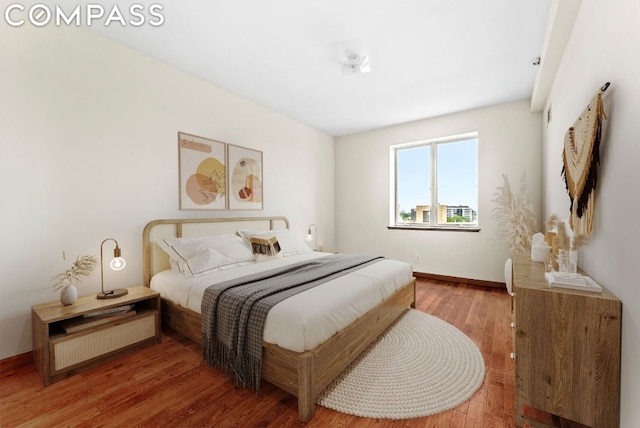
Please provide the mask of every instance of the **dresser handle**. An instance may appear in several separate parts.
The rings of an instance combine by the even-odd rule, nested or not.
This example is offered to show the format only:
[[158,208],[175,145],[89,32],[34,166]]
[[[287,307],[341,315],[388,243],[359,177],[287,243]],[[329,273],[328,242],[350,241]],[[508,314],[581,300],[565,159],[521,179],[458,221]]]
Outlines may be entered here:
[[511,352],[510,355],[511,360],[515,360],[516,356],[517,355],[513,352]]
[[510,326],[513,330],[514,328],[515,330],[516,324],[515,322],[511,322],[510,325]]

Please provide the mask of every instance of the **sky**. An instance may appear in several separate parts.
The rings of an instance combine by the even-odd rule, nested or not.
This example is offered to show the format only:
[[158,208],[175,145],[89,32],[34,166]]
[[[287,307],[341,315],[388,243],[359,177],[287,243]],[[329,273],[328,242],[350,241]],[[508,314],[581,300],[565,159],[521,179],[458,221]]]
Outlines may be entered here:
[[[467,205],[477,210],[477,154],[476,139],[438,145],[438,197],[440,205]],[[430,150],[428,145],[398,151],[398,177],[397,196],[400,209],[409,212],[418,205],[431,205],[429,191],[430,193]]]

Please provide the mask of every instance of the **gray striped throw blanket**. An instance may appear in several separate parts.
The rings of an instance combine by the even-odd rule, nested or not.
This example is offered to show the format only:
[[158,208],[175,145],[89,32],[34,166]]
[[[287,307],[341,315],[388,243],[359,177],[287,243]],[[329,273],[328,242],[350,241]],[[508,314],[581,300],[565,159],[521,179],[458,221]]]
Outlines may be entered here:
[[322,257],[254,274],[212,285],[205,290],[201,307],[202,321],[202,345],[203,359],[211,366],[216,366],[234,378],[237,386],[259,391],[262,368],[262,351],[264,326],[268,311],[279,302],[291,296],[358,269],[366,265],[380,261],[384,257],[338,254]]

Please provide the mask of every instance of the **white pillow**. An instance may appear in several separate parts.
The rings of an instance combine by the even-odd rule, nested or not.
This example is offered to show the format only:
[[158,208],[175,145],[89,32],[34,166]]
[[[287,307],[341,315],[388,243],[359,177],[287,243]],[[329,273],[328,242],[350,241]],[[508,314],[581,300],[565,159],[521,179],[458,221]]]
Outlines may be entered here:
[[296,236],[289,229],[281,229],[277,230],[254,231],[244,230],[238,230],[237,232],[244,240],[247,246],[251,247],[250,239],[252,236],[263,237],[275,236],[280,244],[281,252],[284,257],[299,254],[312,252],[313,250],[307,246],[305,241]]
[[280,252],[274,255],[256,254],[254,255],[256,264],[257,263],[261,263],[277,259],[283,258],[283,254],[284,253]]
[[232,234],[201,237],[162,239],[156,243],[170,256],[172,270],[182,276],[187,277],[193,277],[216,271],[229,269],[254,263],[254,257],[251,250],[239,236]]

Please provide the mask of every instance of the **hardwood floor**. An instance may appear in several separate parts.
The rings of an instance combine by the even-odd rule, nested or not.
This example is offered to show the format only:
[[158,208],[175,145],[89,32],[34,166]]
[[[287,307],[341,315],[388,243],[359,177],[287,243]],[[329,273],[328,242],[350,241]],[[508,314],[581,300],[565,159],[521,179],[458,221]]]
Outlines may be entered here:
[[297,422],[296,398],[265,382],[259,397],[247,390],[236,389],[220,372],[202,365],[199,346],[172,331],[165,331],[161,343],[69,378],[44,388],[32,364],[0,374],[0,427],[52,427],[63,426],[88,427],[335,427],[513,427],[514,385],[513,364],[509,357],[512,339],[508,328],[510,320],[510,299],[504,290],[442,281],[418,279],[416,309],[436,316],[452,324],[469,336],[482,352],[486,367],[485,382],[472,398],[455,409],[430,417],[396,421],[364,418],[346,415],[321,407],[317,408],[315,418],[307,424]]

